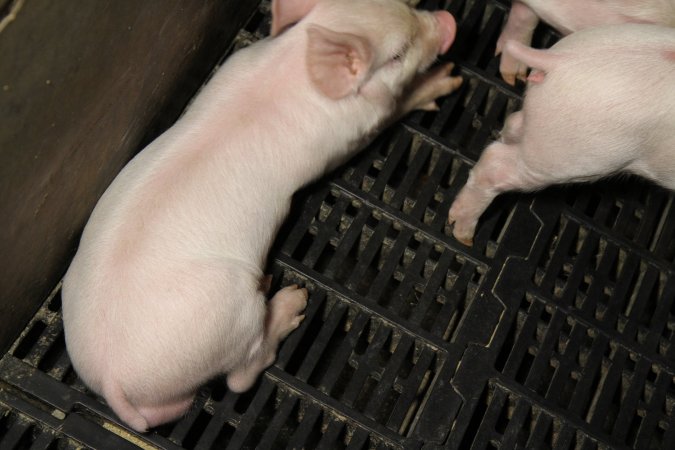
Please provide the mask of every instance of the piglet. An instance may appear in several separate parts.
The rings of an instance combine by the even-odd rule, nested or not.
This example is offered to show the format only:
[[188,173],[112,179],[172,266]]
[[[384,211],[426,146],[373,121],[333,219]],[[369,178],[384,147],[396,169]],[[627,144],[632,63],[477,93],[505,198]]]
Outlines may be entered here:
[[89,388],[103,396],[121,420],[138,432],[175,419],[187,411],[199,386],[216,375],[227,374],[227,387],[236,393],[250,388],[262,370],[274,361],[279,342],[301,323],[308,293],[297,286],[284,287],[266,303],[263,275],[267,253],[296,190],[347,159],[388,123],[412,109],[436,109],[435,99],[456,89],[462,80],[450,76],[449,64],[423,73],[452,44],[457,26],[449,12],[419,12],[396,0],[272,0],[272,36],[234,54],[212,78],[178,122],[138,154],[120,173],[99,201],[84,230],[78,251],[65,277],[62,290],[65,339],[74,369]]
[[608,175],[624,172],[640,175],[670,189],[675,189],[675,29],[647,24],[624,24],[584,30],[565,37],[549,50],[535,50],[514,41],[507,42],[504,51],[535,70],[528,85],[522,110],[514,113],[507,118],[500,140],[488,146],[469,175],[468,180],[449,209],[449,222],[454,224],[453,234],[461,242],[471,245],[478,218],[499,193],[510,190],[534,191],[552,184],[595,180]]
[[[533,33],[540,19],[547,23],[564,35],[588,28],[606,25],[626,23],[649,23],[675,27],[675,0],[514,0],[505,26],[498,40],[496,54],[500,54],[507,41],[514,40],[530,46]],[[500,71],[505,82],[514,85],[516,78],[524,80],[526,76],[526,66],[509,54],[502,54],[500,65]]]

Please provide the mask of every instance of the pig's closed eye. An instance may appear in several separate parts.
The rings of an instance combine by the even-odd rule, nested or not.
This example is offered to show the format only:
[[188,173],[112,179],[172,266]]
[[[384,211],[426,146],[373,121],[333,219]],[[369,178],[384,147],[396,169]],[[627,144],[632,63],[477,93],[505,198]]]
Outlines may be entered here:
[[405,46],[395,53],[391,58],[391,62],[394,63],[401,61],[405,56],[410,46],[406,45]]

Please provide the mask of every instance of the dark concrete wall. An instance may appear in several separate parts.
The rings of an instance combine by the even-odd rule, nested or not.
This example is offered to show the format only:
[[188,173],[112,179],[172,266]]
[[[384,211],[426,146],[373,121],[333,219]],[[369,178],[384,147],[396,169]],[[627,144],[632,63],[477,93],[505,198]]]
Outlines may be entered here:
[[[0,306],[0,351],[4,352],[66,270],[82,229],[97,200],[124,164],[149,140],[175,119],[256,5],[258,1],[214,0],[26,0],[14,19],[0,33]],[[12,3],[0,0],[0,15],[7,12]]]

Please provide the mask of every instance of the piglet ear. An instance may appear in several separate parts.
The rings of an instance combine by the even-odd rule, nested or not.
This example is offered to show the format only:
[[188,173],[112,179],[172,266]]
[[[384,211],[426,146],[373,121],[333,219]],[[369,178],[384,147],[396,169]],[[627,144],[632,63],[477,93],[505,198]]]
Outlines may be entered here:
[[323,94],[332,99],[339,99],[347,96],[356,93],[369,74],[373,59],[370,43],[365,39],[353,34],[336,32],[317,25],[311,25],[307,27],[308,39],[307,67],[311,81]]
[[287,27],[299,21],[309,13],[316,4],[318,0],[273,0],[271,8],[272,12],[271,36],[274,37]]

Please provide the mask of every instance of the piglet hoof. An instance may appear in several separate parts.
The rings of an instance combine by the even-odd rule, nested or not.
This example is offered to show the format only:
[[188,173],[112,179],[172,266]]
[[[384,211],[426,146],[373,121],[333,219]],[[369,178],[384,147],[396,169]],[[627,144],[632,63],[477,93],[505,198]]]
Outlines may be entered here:
[[277,292],[275,296],[270,300],[266,331],[268,336],[272,339],[280,341],[284,339],[291,332],[297,328],[304,319],[305,316],[300,313],[306,308],[308,297],[308,291],[304,288],[300,288],[296,285],[292,285],[284,288]]
[[527,79],[527,67],[519,62],[514,58],[505,53],[501,55],[500,68],[500,72],[505,82],[513,86],[515,85],[517,79],[524,81]]
[[432,95],[436,98],[448,95],[458,89],[461,85],[463,81],[462,76],[451,76],[451,73],[454,68],[454,63],[447,63],[437,67],[428,73],[428,77],[426,83],[433,86],[434,90]]
[[459,216],[457,212],[453,212],[454,207],[454,203],[449,212],[448,217],[448,225],[454,225],[452,233],[456,240],[465,245],[470,247],[473,246],[474,227],[470,226],[465,226],[462,221],[458,221],[457,217]]

